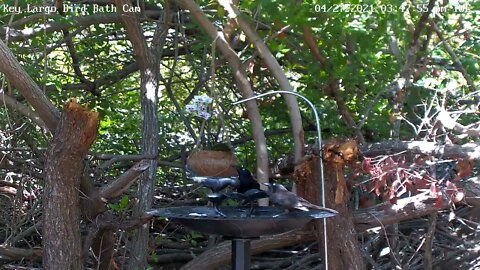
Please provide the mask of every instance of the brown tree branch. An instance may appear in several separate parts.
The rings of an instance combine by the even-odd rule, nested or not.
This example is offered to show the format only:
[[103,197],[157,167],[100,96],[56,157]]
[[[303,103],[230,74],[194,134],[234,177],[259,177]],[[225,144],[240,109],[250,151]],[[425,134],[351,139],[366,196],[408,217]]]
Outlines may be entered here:
[[468,73],[452,48],[448,42],[444,37],[442,33],[436,24],[432,21],[430,24],[440,40],[442,45],[452,60],[454,65],[461,73],[465,79],[467,83],[467,85],[471,92],[475,92],[476,88],[474,82],[471,77]]
[[448,129],[450,129],[462,134],[463,138],[464,136],[473,137],[480,137],[480,128],[470,128],[463,125],[457,122],[451,117],[447,111],[443,110],[438,114],[436,119],[442,123],[442,125]]
[[[80,60],[78,56],[72,39],[73,36],[68,29],[61,29],[64,36],[64,40],[71,58],[72,62],[72,66],[75,74],[79,79],[83,83],[89,87],[84,88],[91,93],[96,96],[100,96],[100,93],[97,88],[95,84],[87,79],[84,75],[80,67],[81,65]],[[61,16],[65,17],[65,13],[63,9],[63,4],[58,4],[62,2],[57,2],[57,10]]]
[[369,208],[359,210],[354,213],[354,223],[355,221],[357,231],[365,231],[371,228],[383,225],[383,226],[392,224],[396,224],[402,221],[408,220],[436,213],[448,207],[449,205],[449,201],[447,197],[443,198],[441,206],[435,206],[436,198],[432,198],[431,194],[423,193],[418,195],[406,198],[399,199],[395,205],[389,203],[385,203]]
[[0,39],[0,72],[4,73],[9,82],[18,89],[21,94],[23,95],[45,123],[52,133],[55,129],[60,118],[60,114],[58,110],[50,101],[39,87],[25,71],[5,44]]
[[22,260],[26,259],[30,261],[41,261],[42,257],[42,249],[37,248],[29,249],[25,249],[7,246],[0,245],[0,256],[4,259],[15,261],[16,260]]
[[8,95],[2,90],[0,88],[0,102],[1,102],[8,106],[9,108],[18,112],[22,115],[28,118],[34,122],[36,124],[43,129],[47,130],[48,128],[37,113]]
[[[278,82],[282,90],[294,92],[293,88],[277,60],[274,57],[266,45],[260,37],[243,17],[237,7],[232,4],[230,0],[217,0],[224,8],[227,11],[229,18],[234,19],[238,25],[246,35],[266,65]],[[290,121],[292,128],[294,143],[294,157],[296,163],[303,157],[304,149],[304,133],[302,125],[302,119],[296,97],[284,93],[283,98],[285,99],[288,110],[289,111]]]
[[429,0],[427,7],[428,10],[422,14],[414,30],[412,40],[407,51],[404,64],[400,73],[399,78],[394,81],[388,88],[388,92],[391,97],[390,103],[393,105],[393,127],[392,129],[393,133],[392,137],[397,140],[399,140],[401,119],[400,115],[403,110],[403,105],[406,92],[405,88],[411,86],[411,77],[413,73],[415,64],[417,60],[417,54],[420,47],[419,41],[420,33],[424,28],[428,18],[435,4],[436,0]]
[[[132,44],[134,54],[140,70],[141,105],[142,125],[142,154],[158,156],[159,140],[157,109],[158,105],[158,94],[159,62],[162,56],[154,54],[148,47],[146,39],[140,24],[140,14],[136,9],[132,9],[131,1],[127,0],[115,0],[115,4],[121,17],[129,39]],[[151,208],[153,197],[154,184],[156,179],[157,163],[157,159],[148,160],[148,167],[146,172],[140,180],[137,187],[137,193],[138,203],[134,210],[134,217],[140,217],[146,210]],[[147,225],[142,225],[135,233],[131,240],[132,244],[130,250],[132,255],[128,263],[130,268],[145,267],[147,262],[146,254],[148,246],[149,228]],[[168,28],[168,25],[163,25],[164,28]]]
[[[221,31],[217,29],[193,0],[177,0],[178,3],[185,9],[189,10],[194,18],[196,19],[201,26],[214,41],[226,59],[233,73],[236,83],[236,84],[241,91],[244,98],[253,97],[253,92],[245,70],[236,52],[232,49],[223,36]],[[266,182],[268,179],[268,155],[266,145],[266,140],[260,114],[256,102],[253,100],[245,103],[248,111],[248,116],[252,125],[252,133],[254,137],[257,162],[257,177],[260,182]]]
[[124,173],[109,184],[102,187],[100,189],[97,196],[99,198],[107,198],[105,199],[111,198],[118,197],[132,185],[144,171],[148,169],[149,165],[149,161],[143,160],[137,163]]
[[432,142],[418,141],[402,142],[404,141],[387,141],[383,142],[361,146],[361,151],[364,156],[375,156],[408,151],[413,154],[422,154],[445,158],[457,158],[480,159],[480,143],[469,143],[461,145],[443,145]]
[[327,86],[323,90],[326,94],[335,100],[338,109],[346,126],[353,132],[357,140],[360,144],[364,144],[365,140],[363,135],[361,131],[361,127],[356,123],[350,111],[346,105],[345,101],[339,92],[340,85],[340,81],[331,74],[333,74],[331,65],[326,61],[326,57],[324,56],[316,45],[317,43],[313,35],[310,27],[305,25],[303,28],[303,36],[305,43],[313,56],[322,66],[329,74],[329,81]]

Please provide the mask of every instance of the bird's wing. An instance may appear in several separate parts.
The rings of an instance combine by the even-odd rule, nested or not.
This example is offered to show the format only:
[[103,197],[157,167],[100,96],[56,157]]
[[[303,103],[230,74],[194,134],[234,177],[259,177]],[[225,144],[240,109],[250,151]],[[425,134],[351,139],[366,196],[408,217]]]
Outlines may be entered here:
[[307,207],[302,205],[300,203],[293,208],[299,210],[304,211],[309,211],[309,207],[308,209]]
[[307,210],[308,212],[308,209],[312,209],[326,211],[334,213],[338,213],[338,212],[332,209],[327,208],[316,205],[311,203],[305,199],[301,197],[299,197],[299,202],[303,207],[307,208]]

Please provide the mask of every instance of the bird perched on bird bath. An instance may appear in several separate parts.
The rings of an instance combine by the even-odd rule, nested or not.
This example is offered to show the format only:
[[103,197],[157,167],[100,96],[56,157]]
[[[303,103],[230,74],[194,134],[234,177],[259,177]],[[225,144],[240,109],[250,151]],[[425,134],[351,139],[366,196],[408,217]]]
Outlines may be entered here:
[[239,183],[238,187],[236,187],[236,193],[231,194],[232,197],[238,200],[242,200],[250,204],[250,210],[247,216],[251,216],[254,210],[254,204],[256,200],[268,197],[268,194],[264,191],[260,189],[260,184],[255,180],[253,176],[249,170],[241,166],[235,166],[236,170],[237,170]]
[[314,210],[318,210],[325,211],[337,214],[338,212],[332,209],[327,208],[316,205],[309,202],[305,199],[296,195],[296,194],[287,190],[283,185],[276,183],[261,183],[268,187],[267,193],[272,203],[288,211],[296,210],[307,211]]
[[212,192],[217,193],[222,190],[229,186],[238,187],[240,183],[238,177],[233,177],[235,176],[230,177],[208,176],[198,176],[191,167],[192,166],[186,165],[185,169],[187,173],[187,177],[195,182],[199,183],[203,186],[208,188],[212,190]]
[[229,186],[236,188],[238,188],[240,183],[238,177],[228,177],[206,176],[197,176],[193,170],[187,164],[186,169],[188,174],[188,178],[198,183],[202,186],[211,189],[212,193],[206,196],[213,205],[216,212],[221,216],[225,217],[224,213],[220,211],[219,206],[228,196],[219,192],[223,190]]
[[253,176],[249,170],[241,166],[235,166],[236,169],[238,174],[239,185],[237,188],[237,192],[242,193],[244,193],[249,190],[254,189],[260,190],[260,185],[253,177]]

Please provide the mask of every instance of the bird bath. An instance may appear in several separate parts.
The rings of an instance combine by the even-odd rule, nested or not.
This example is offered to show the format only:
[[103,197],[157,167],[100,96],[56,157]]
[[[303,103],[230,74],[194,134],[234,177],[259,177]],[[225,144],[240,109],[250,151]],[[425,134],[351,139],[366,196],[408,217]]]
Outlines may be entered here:
[[279,234],[301,228],[311,221],[317,219],[321,219],[336,216],[332,212],[316,210],[287,212],[280,208],[276,207],[256,207],[252,215],[248,216],[251,207],[221,207],[221,211],[225,216],[218,214],[213,207],[203,206],[196,207],[173,207],[169,208],[153,209],[147,212],[149,215],[167,218],[172,221],[183,225],[197,231],[207,234],[221,235],[232,240],[232,269],[237,270],[243,270],[250,269],[250,240],[264,236]]
[[[245,270],[250,269],[250,246],[251,240],[263,236],[279,234],[302,228],[309,222],[316,219],[323,219],[324,243],[325,247],[324,252],[324,261],[325,269],[328,269],[328,254],[327,231],[325,218],[336,216],[336,212],[331,212],[324,210],[311,209],[308,211],[299,211],[285,212],[283,209],[275,207],[256,207],[252,213],[252,208],[248,207],[218,207],[224,198],[221,194],[216,194],[209,197],[209,199],[216,207],[198,206],[200,207],[177,207],[157,209],[153,209],[147,212],[149,215],[167,218],[172,221],[183,225],[197,231],[208,234],[222,235],[232,240],[232,270]],[[234,105],[259,98],[267,95],[276,94],[285,94],[297,96],[306,102],[310,107],[314,114],[316,123],[318,148],[321,149],[322,145],[320,123],[318,113],[313,103],[303,96],[297,93],[288,91],[274,91],[265,93],[239,101],[233,103]],[[325,190],[323,176],[323,166],[322,157],[319,161],[320,182],[322,207],[325,207]],[[216,190],[210,186],[213,192],[217,192],[225,187],[220,187]],[[256,194],[251,194],[253,199],[254,198]]]

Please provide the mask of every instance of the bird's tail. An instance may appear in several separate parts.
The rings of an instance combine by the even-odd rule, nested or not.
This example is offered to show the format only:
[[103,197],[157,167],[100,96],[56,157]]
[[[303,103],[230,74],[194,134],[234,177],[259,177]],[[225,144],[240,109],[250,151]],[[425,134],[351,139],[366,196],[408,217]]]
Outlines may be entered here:
[[339,213],[337,211],[332,209],[319,206],[311,203],[303,198],[299,198],[300,201],[302,205],[310,209],[312,209],[324,211],[330,212],[335,214]]

